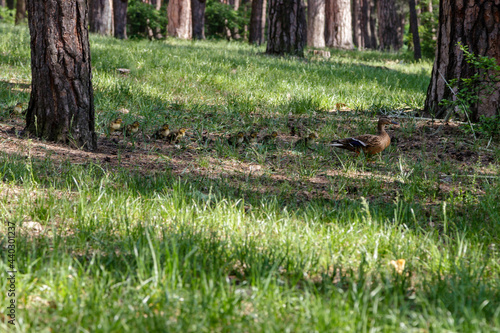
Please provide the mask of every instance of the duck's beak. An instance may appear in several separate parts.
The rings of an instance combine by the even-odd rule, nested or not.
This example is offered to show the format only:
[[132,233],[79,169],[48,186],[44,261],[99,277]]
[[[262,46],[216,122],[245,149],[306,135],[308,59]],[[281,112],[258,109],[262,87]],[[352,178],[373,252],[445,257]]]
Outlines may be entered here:
[[392,124],[399,125],[399,123],[395,121],[391,121]]

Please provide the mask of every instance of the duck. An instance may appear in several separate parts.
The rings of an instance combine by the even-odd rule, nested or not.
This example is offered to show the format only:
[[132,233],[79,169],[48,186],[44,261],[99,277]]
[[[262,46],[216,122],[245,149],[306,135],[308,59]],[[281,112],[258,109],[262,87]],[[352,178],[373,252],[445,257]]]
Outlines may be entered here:
[[378,121],[378,135],[369,134],[365,134],[353,137],[342,139],[332,141],[330,145],[335,147],[352,151],[358,154],[362,151],[366,154],[373,155],[381,152],[387,148],[391,144],[391,139],[389,135],[385,130],[385,126],[391,124],[399,125],[398,123],[386,117],[381,117]]
[[300,139],[295,143],[295,147],[300,147],[304,148],[309,146],[314,140],[318,138],[318,135],[315,133],[310,133],[309,135]]
[[16,104],[13,109],[13,113],[16,114],[20,115],[23,114],[24,110],[23,109],[23,104],[20,102]]
[[170,133],[169,126],[168,124],[164,124],[154,133],[153,137],[156,139],[166,139]]
[[278,135],[277,131],[273,131],[272,133],[264,136],[260,141],[260,143],[265,144],[267,144],[275,140]]
[[244,143],[249,144],[253,143],[257,141],[258,133],[256,131],[252,131],[247,135],[245,135],[244,139]]
[[133,123],[128,125],[126,129],[126,136],[131,136],[138,132],[140,125],[138,121],[136,121]]
[[238,146],[242,143],[244,142],[244,137],[245,137],[244,133],[240,131],[236,134],[229,137],[228,139],[228,143],[233,146]]
[[121,118],[116,118],[114,121],[110,122],[109,126],[110,134],[114,134],[113,133],[120,130],[121,126],[121,125],[123,121]]
[[167,142],[171,143],[175,143],[175,144],[179,143],[181,139],[185,136],[187,129],[185,128],[179,128],[181,129],[172,132],[168,134],[166,138]]

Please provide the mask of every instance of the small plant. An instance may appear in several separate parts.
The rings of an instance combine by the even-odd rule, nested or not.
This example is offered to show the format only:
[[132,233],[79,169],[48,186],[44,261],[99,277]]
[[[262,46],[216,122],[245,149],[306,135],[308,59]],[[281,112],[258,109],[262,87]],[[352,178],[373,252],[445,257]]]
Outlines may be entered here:
[[[457,45],[464,54],[467,62],[475,69],[475,74],[468,78],[454,79],[449,81],[449,87],[453,90],[455,98],[452,100],[442,99],[441,104],[445,106],[460,110],[469,120],[472,115],[470,108],[474,105],[481,103],[481,99],[492,94],[495,91],[497,83],[500,82],[500,65],[496,64],[496,59],[483,56],[478,56],[471,52],[470,53],[467,45],[463,45],[459,42]],[[483,116],[480,121],[485,119]],[[471,124],[471,130],[473,131]]]

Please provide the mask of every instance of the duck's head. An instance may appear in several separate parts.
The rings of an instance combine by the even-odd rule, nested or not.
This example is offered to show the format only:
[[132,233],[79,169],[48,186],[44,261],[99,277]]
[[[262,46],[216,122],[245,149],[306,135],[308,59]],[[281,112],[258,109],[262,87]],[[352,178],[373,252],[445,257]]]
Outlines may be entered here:
[[386,117],[381,117],[380,119],[379,117],[378,125],[385,125],[392,124],[399,125],[398,123]]

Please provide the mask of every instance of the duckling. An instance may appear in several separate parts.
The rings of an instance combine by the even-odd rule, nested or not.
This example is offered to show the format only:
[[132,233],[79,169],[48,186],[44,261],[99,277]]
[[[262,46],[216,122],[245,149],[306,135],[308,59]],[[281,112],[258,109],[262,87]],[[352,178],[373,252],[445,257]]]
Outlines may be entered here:
[[131,136],[138,132],[140,125],[138,121],[136,121],[133,123],[128,125],[126,129],[126,136]]
[[156,139],[166,139],[169,135],[170,134],[169,125],[167,124],[165,124],[157,130],[153,136]]
[[249,144],[253,143],[257,141],[258,133],[256,131],[252,131],[247,135],[245,135],[244,139],[244,143]]
[[385,130],[385,125],[392,124],[398,125],[398,123],[389,119],[390,118],[382,117],[378,121],[378,135],[366,134],[344,139],[336,140],[331,143],[331,146],[349,150],[354,152],[358,154],[363,151],[367,154],[373,155],[381,152],[385,149],[390,145],[391,139],[387,132]]
[[264,136],[260,141],[260,143],[265,144],[267,144],[275,140],[278,135],[277,131],[273,131],[272,133]]
[[167,142],[171,143],[175,143],[175,144],[179,143],[181,139],[185,136],[187,129],[185,128],[180,128],[179,130],[169,133],[166,138]]
[[242,143],[244,142],[244,137],[245,137],[244,133],[240,131],[235,135],[230,136],[228,140],[228,143],[233,146],[238,146]]
[[318,135],[315,133],[310,133],[309,135],[300,139],[295,143],[295,147],[300,147],[304,148],[309,146],[310,144],[314,142],[314,140],[318,138]]
[[110,134],[114,134],[113,133],[120,130],[123,120],[121,118],[117,118],[109,124],[109,125]]
[[13,113],[19,115],[23,114],[24,112],[23,108],[23,104],[20,102],[16,104],[13,109]]

